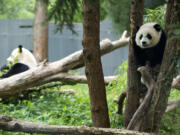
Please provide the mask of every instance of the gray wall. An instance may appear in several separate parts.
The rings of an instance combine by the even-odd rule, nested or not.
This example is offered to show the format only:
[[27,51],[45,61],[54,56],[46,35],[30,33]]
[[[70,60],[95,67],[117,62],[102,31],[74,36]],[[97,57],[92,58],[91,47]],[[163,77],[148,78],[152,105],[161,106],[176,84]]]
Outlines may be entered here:
[[[20,44],[21,44],[26,48],[32,50],[33,50],[33,20],[0,20],[0,55],[1,53],[0,62],[0,66],[6,64],[6,58],[10,55],[11,51],[15,48]],[[54,23],[50,23],[49,26],[49,61],[55,61],[65,57],[70,54],[78,50],[82,49],[81,41],[82,39],[82,24],[75,24],[75,31],[79,34],[77,35],[72,35],[71,31],[70,31],[65,28],[64,29],[62,33],[55,33],[55,27]],[[115,70],[116,70],[121,63],[125,60],[127,60],[128,53],[128,49],[129,48],[125,47],[116,50],[102,57],[103,68],[105,76],[106,75],[113,75]],[[101,23],[100,35],[100,39],[108,38],[113,41],[119,39],[120,36],[113,33],[111,29],[111,23],[107,20]]]

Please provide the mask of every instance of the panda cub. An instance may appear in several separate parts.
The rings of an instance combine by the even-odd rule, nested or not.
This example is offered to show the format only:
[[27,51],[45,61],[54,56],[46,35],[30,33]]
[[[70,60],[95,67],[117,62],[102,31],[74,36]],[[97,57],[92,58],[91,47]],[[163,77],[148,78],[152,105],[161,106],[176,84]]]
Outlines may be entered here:
[[137,67],[144,66],[146,65],[146,62],[150,62],[149,63],[152,68],[159,64],[161,64],[163,56],[166,43],[166,37],[165,33],[162,29],[159,24],[155,23],[145,23],[147,24],[143,24],[140,28],[137,28],[137,31],[135,35],[132,39],[133,43],[133,48],[136,61]]
[[33,67],[37,66],[37,62],[35,58],[32,53],[28,50],[22,47],[22,45],[19,45],[18,48],[14,49],[11,54],[10,57],[7,58],[8,63],[14,64],[13,65],[6,74],[3,74],[1,78],[6,78],[11,76],[25,71]]

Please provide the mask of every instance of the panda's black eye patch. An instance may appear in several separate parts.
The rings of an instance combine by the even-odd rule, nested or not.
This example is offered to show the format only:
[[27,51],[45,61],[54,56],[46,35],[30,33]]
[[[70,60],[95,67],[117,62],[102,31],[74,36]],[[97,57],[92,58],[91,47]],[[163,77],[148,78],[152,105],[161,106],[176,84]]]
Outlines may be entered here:
[[143,35],[141,34],[139,38],[140,38],[140,41],[142,39]]
[[150,39],[152,39],[152,36],[149,34],[147,34],[147,38]]

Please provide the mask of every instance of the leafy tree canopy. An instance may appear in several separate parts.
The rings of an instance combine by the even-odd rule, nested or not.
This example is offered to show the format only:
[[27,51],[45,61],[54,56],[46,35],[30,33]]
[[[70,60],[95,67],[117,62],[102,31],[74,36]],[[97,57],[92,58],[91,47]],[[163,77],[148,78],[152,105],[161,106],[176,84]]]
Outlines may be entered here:
[[[129,28],[129,20],[130,8],[130,4],[131,0],[107,0],[105,6],[106,11],[111,19],[113,24],[113,27],[116,32],[120,33],[126,29],[128,30]],[[145,4],[145,8],[156,8],[156,7],[165,3],[165,0],[155,0],[157,1],[151,0],[143,0],[145,1],[144,6]],[[148,13],[152,14],[153,10],[147,10],[146,13],[147,15]],[[157,22],[158,21],[158,19],[161,19],[163,18],[158,18],[164,13],[162,13],[158,16]],[[155,10],[159,12],[160,9],[155,9]],[[164,18],[163,20],[160,21],[164,21]],[[151,14],[150,16],[152,17]]]
[[0,0],[0,19],[6,19],[23,18],[33,18],[34,14],[34,5],[35,1],[33,0]]

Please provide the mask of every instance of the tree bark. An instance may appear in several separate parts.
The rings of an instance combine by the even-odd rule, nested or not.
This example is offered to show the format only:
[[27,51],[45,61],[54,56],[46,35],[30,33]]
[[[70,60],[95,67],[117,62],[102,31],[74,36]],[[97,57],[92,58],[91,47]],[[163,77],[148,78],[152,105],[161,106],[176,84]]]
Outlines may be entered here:
[[[83,59],[82,50],[80,50],[58,61],[51,63],[44,63],[37,67],[22,73],[15,75],[11,77],[0,80],[0,97],[4,98],[7,97],[15,95],[21,92],[22,90],[30,88],[34,86],[43,85],[41,84],[47,83],[48,79],[48,78],[52,77],[53,80],[53,76],[56,77],[56,75],[62,72],[81,67],[84,65]],[[116,49],[124,46],[128,44],[129,42],[129,38],[126,37],[127,32],[124,32],[124,33],[120,39],[116,41],[112,42],[109,40],[103,40],[100,44],[101,51],[101,55],[103,55],[112,51]]]
[[[141,80],[144,80],[140,82],[143,83],[148,89],[144,98],[142,102],[134,114],[131,120],[128,125],[127,129],[129,130],[133,130],[142,131],[146,129],[149,125],[148,124],[144,125],[145,118],[144,120],[144,118],[148,116],[149,117],[150,117],[147,113],[151,106],[151,101],[153,93],[154,88],[155,86],[155,82],[152,75],[151,70],[152,69],[148,66],[141,66],[143,67],[139,67],[138,70],[141,74]],[[147,123],[148,123],[152,122],[150,121],[151,119],[149,118]]]
[[0,115],[0,129],[4,130],[5,131],[21,132],[30,133],[38,133],[43,134],[60,135],[157,135],[159,134],[154,134],[142,133],[134,131],[134,132],[132,131],[116,129],[100,128],[95,128],[83,126],[76,127],[72,126],[61,126],[49,125],[41,124],[30,122],[26,122],[14,119],[8,116],[4,116]]
[[[174,0],[170,0],[168,3],[167,9],[166,24],[166,30],[168,39],[167,42],[161,67],[158,75],[154,75],[154,76],[150,78],[154,78],[156,82],[151,89],[150,90],[148,86],[148,91],[145,98],[143,102],[137,110],[132,119],[134,123],[131,122],[129,126],[134,125],[134,127],[127,129],[130,129],[147,132],[158,132],[160,125],[161,120],[164,113],[166,109],[169,95],[171,89],[171,85],[176,72],[178,59],[180,58],[180,39],[176,37],[172,34],[175,29],[176,28],[171,25],[177,25],[180,21],[180,8],[176,5],[180,5],[180,1]],[[144,102],[148,108],[141,108],[143,105]],[[143,114],[138,113],[139,110],[143,110]],[[150,103],[148,99],[146,102],[146,96],[147,97],[151,100]],[[154,73],[155,68],[151,69]],[[170,27],[167,26],[172,26]],[[142,76],[143,78],[143,73]],[[137,117],[140,116],[139,118]]]
[[47,61],[48,59],[48,25],[47,18],[48,8],[48,4],[42,0],[36,0],[35,8],[35,12],[34,27],[34,42],[33,40],[34,47],[33,52],[35,57],[38,62],[41,62],[46,59]]
[[82,5],[83,25],[83,38],[82,42],[83,48],[83,54],[85,65],[85,72],[87,77],[89,90],[91,107],[92,122],[94,127],[110,127],[110,124],[108,112],[108,108],[107,104],[105,86],[102,68],[100,53],[99,39],[100,19],[99,14],[100,16],[100,4],[99,0],[94,1],[90,0],[83,0]]
[[157,132],[159,129],[160,123],[163,115],[166,109],[169,95],[171,88],[171,86],[173,79],[177,73],[177,64],[178,60],[180,57],[180,38],[173,35],[173,31],[177,28],[175,27],[171,27],[174,25],[178,25],[180,21],[180,9],[179,4],[180,6],[180,0],[169,0],[167,5],[166,16],[166,22],[165,24],[167,36],[167,41],[165,50],[162,63],[161,66],[160,72],[158,76],[157,83],[155,90],[158,93],[159,97],[157,101],[157,103],[155,107],[154,124],[153,131]]
[[180,105],[180,99],[178,100],[172,100],[168,101],[168,105],[165,112],[167,112],[165,113],[173,111],[178,107],[176,106]]
[[132,43],[132,35],[133,37],[136,31],[136,26],[140,26],[142,24],[143,20],[144,2],[143,0],[132,0],[131,3],[131,8],[130,21],[131,37],[129,49],[128,64],[127,89],[127,98],[126,102],[125,111],[124,126],[127,127],[133,115],[137,109],[139,105],[139,94],[141,89],[142,91],[142,85],[140,82],[140,75],[137,71],[136,66],[136,62],[134,58],[133,48]]
[[[151,74],[149,71],[149,78],[143,82],[147,82],[146,88],[147,86],[148,90],[148,91],[144,100],[137,110],[128,126],[128,129],[141,131],[148,132],[158,132],[161,120],[167,106],[168,97],[170,92],[171,88],[172,81],[175,76],[177,65],[177,59],[180,58],[180,39],[176,37],[172,34],[175,27],[167,27],[167,25],[177,25],[180,20],[180,8],[176,5],[180,5],[180,1],[178,0],[172,0],[168,1],[167,11],[166,22],[166,28],[170,28],[169,29],[165,31],[168,33],[168,38],[161,67],[158,75],[153,75],[152,73],[155,73],[156,68],[153,68]],[[142,74],[142,79],[143,77],[147,78],[147,74]],[[151,80],[152,83],[149,83],[147,80]],[[148,85],[151,84],[153,85]]]

